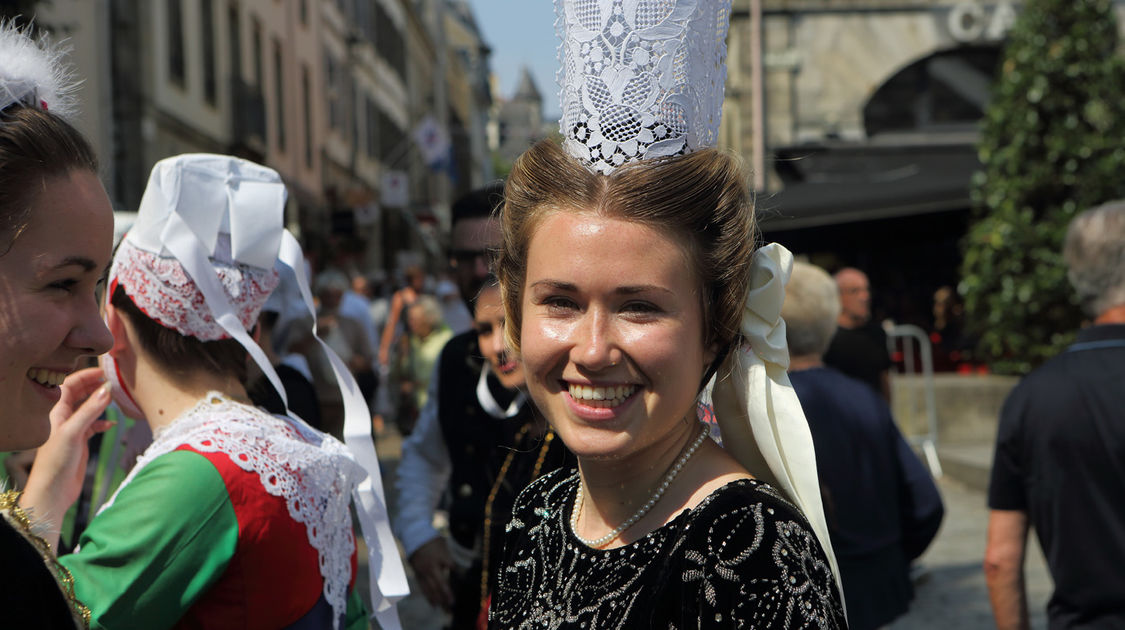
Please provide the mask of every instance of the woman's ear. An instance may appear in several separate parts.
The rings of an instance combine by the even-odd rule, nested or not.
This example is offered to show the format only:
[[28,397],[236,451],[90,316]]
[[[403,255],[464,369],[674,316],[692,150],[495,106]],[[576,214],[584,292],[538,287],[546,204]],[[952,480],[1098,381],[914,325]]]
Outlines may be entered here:
[[128,330],[122,314],[118,313],[116,309],[111,303],[107,303],[104,308],[104,318],[107,326],[113,337],[114,341],[112,346],[108,353],[115,358],[119,357],[128,347]]
[[729,353],[730,346],[722,347],[715,343],[706,348],[704,352],[704,373],[698,390],[702,392],[706,385],[718,371]]
[[705,351],[705,364],[709,365],[714,362],[719,355],[718,347],[718,343],[712,343]]

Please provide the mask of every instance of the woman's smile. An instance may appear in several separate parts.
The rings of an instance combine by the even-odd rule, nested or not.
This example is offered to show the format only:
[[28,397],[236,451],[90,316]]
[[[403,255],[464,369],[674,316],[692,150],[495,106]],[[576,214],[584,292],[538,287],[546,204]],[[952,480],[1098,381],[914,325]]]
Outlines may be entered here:
[[526,289],[523,293],[522,356],[531,395],[571,450],[580,457],[627,458],[637,455],[682,428],[682,419],[693,414],[699,380],[710,353],[703,348],[699,281],[683,246],[675,239],[645,225],[584,212],[559,212],[545,217],[529,243]]
[[564,383],[566,387],[565,396],[570,410],[577,419],[593,425],[605,425],[625,416],[639,397],[637,394],[639,389],[636,385],[602,386],[595,386],[572,383]]

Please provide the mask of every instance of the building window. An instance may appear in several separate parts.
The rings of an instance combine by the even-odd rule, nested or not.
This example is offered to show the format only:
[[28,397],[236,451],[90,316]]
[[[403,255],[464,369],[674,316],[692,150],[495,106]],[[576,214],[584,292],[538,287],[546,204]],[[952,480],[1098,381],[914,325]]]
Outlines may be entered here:
[[262,29],[260,21],[254,17],[252,29],[252,46],[253,44],[252,56],[254,77],[255,83],[259,89],[264,89],[263,81],[262,40]]
[[402,161],[405,139],[405,134],[399,127],[383,110],[379,109],[377,113],[378,124],[377,135],[379,159],[387,167],[393,167]]
[[312,127],[310,74],[307,65],[302,65],[302,98],[303,114],[304,136],[305,160],[306,168],[312,169],[313,165],[313,140]]
[[366,155],[370,158],[376,158],[378,147],[377,139],[378,127],[378,116],[380,113],[377,107],[369,97],[365,97],[365,149]]
[[373,0],[362,0],[354,5],[354,18],[353,22],[357,27],[365,40],[371,42],[375,42],[375,26],[371,9],[372,4],[378,4]]
[[278,149],[283,152],[286,150],[286,131],[284,101],[283,64],[281,42],[276,37],[273,41],[273,56],[274,76],[276,123]]
[[378,52],[396,72],[400,78],[405,79],[405,64],[406,56],[403,36],[378,0],[374,2],[375,14],[376,36],[374,40]]
[[299,20],[302,26],[308,26],[308,9],[307,0],[299,0],[298,5]]
[[231,77],[234,79],[242,79],[242,69],[241,58],[242,52],[240,22],[239,11],[237,5],[231,4],[228,8],[228,35],[229,39],[228,43],[231,68]]
[[213,6],[213,0],[201,0],[201,20],[203,55],[203,78],[204,96],[207,103],[213,105],[217,104],[217,86],[215,40],[214,36],[215,24]]
[[327,49],[324,51],[325,69],[324,77],[325,85],[325,92],[327,97],[328,121],[328,127],[332,130],[341,130],[343,115],[341,109],[342,105],[340,92],[341,88],[340,65]]
[[180,0],[167,0],[167,29],[169,52],[169,75],[171,80],[182,87],[186,84],[186,74],[182,8]]

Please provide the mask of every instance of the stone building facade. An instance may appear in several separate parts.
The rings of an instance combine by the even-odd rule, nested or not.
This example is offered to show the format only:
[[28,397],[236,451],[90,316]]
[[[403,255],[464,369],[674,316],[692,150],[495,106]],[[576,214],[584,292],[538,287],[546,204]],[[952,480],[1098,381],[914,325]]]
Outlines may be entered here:
[[[154,162],[184,152],[232,153],[270,166],[280,172],[291,192],[287,220],[327,265],[338,252],[353,254],[345,264],[361,268],[394,267],[398,250],[429,252],[435,268],[444,263],[437,243],[441,232],[448,229],[448,209],[455,192],[483,182],[490,175],[483,130],[492,104],[487,82],[488,50],[474,26],[470,5],[459,0],[58,0],[31,2],[25,16],[60,38],[68,38],[77,72],[85,79],[79,127],[92,138],[104,164],[103,177],[116,209],[135,210]],[[459,141],[464,177],[448,169],[435,169],[418,158],[413,132],[424,117],[432,115],[443,132]],[[384,206],[387,174],[406,173],[407,202]],[[453,38],[444,34],[453,25]]]

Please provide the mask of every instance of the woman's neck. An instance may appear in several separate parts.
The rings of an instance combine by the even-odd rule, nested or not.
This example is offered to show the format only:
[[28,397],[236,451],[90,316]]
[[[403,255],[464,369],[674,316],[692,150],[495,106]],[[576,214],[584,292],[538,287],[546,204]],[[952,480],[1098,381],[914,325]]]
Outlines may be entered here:
[[249,402],[249,398],[243,385],[233,376],[216,374],[204,371],[184,376],[168,376],[151,364],[140,366],[131,395],[145,416],[152,431],[167,425],[197,404],[208,392],[215,391],[241,402]]
[[[597,538],[616,528],[636,513],[638,509],[651,499],[677,461],[696,439],[702,429],[697,422],[686,422],[677,425],[665,438],[626,458],[612,460],[579,458],[580,481],[583,493],[583,503],[578,523],[580,535],[587,538]],[[632,529],[643,530],[642,535],[654,527],[644,528],[646,520],[659,526],[665,519],[647,518],[661,514],[667,515],[667,507],[673,503],[670,497],[665,497]],[[625,531],[619,539],[632,540],[632,531]],[[682,469],[677,481],[684,475]],[[677,484],[673,481],[668,490]]]

